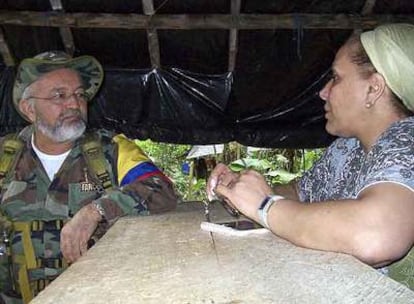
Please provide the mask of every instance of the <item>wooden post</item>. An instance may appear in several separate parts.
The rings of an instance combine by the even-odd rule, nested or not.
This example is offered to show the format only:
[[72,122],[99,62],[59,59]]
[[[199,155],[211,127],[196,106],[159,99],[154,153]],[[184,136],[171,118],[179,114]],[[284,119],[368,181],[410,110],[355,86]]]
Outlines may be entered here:
[[[235,68],[236,63],[238,38],[238,30],[235,28],[231,28],[229,32],[229,55],[228,70],[229,72],[233,72]],[[231,3],[231,14],[233,18],[237,19],[238,16],[240,12],[241,0],[232,0]]]
[[[146,31],[147,31],[148,47],[150,58],[152,68],[156,68],[160,67],[160,58],[159,41],[157,31],[156,29],[152,27],[148,27]],[[144,14],[152,17],[155,13],[153,4],[153,0],[142,0]]]
[[363,8],[361,12],[361,15],[364,16],[372,14],[374,8],[376,3],[376,0],[366,0],[366,1]]
[[194,173],[195,159],[191,159],[189,175],[189,180],[188,195],[187,200],[192,200],[193,194],[193,187]]
[[[73,56],[75,48],[74,43],[73,36],[70,27],[66,26],[60,26],[59,29],[60,35],[62,39],[65,49],[66,53],[67,53],[72,56]],[[53,10],[56,11],[64,12],[63,6],[61,2],[61,0],[50,0],[50,4],[51,4]]]
[[0,27],[0,52],[3,58],[3,60],[7,67],[8,66],[13,66],[15,65],[15,61],[10,49],[7,43],[3,33],[3,31]]

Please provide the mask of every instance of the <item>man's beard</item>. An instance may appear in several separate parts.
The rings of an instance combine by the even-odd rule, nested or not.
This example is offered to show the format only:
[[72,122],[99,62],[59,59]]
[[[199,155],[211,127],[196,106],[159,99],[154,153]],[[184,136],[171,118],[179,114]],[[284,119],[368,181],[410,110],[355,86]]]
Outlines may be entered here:
[[[82,115],[82,113],[78,110],[69,110],[59,116],[54,126],[47,124],[39,115],[36,120],[35,125],[39,131],[49,138],[58,143],[73,141],[79,138],[84,132],[86,128],[86,115]],[[75,115],[78,116],[78,120],[69,123],[65,123],[65,118],[70,117]]]

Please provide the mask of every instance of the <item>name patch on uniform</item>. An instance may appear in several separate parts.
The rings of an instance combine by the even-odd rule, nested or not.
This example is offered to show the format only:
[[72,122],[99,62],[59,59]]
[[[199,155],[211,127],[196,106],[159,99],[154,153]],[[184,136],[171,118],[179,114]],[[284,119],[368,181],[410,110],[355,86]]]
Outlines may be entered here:
[[80,183],[80,191],[83,192],[95,192],[102,193],[104,190],[102,186],[100,185],[95,184],[89,181],[88,174],[87,175],[87,170],[85,167],[84,171],[84,175],[85,181],[81,182]]

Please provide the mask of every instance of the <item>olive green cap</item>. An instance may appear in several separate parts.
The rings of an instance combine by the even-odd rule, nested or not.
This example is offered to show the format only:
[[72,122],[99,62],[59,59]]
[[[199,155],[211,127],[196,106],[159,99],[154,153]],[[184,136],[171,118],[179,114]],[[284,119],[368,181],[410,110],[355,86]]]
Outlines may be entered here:
[[31,84],[37,80],[42,76],[52,71],[64,68],[75,70],[80,76],[86,92],[90,101],[96,95],[102,83],[104,75],[103,69],[100,63],[93,57],[87,55],[73,58],[65,52],[59,51],[49,51],[37,55],[32,58],[28,58],[23,60],[18,67],[13,89],[13,102],[16,109],[24,119],[28,120],[24,114],[19,111],[19,106],[24,90]]

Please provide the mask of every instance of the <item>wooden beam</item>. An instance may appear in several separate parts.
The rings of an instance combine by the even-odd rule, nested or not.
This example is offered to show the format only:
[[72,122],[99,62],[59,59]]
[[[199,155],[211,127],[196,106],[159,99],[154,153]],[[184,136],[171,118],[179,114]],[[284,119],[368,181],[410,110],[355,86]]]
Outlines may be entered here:
[[151,64],[152,68],[156,68],[160,67],[160,56],[159,43],[157,31],[156,29],[147,29],[148,45],[149,52]]
[[[229,32],[229,54],[228,71],[232,72],[235,68],[236,64],[237,53],[238,47],[237,49],[238,39],[238,30],[234,28],[231,28]],[[231,15],[236,18],[240,14],[241,0],[231,0]]]
[[143,10],[144,14],[152,16],[153,15],[155,11],[154,10],[153,0],[142,0]]
[[[366,0],[363,7],[361,11],[361,15],[364,16],[368,16],[368,15],[372,14],[374,6],[375,6],[376,0]],[[361,31],[361,29],[354,29],[353,33],[355,34],[356,33]]]
[[[74,54],[75,48],[73,36],[71,30],[68,26],[60,26],[59,29],[60,35],[62,39],[65,49],[66,53],[67,53],[72,56]],[[52,8],[55,12],[64,12],[64,9],[61,0],[49,0],[50,3]]]
[[[150,56],[151,65],[154,69],[160,67],[160,57],[159,42],[157,30],[154,28],[149,27],[146,31],[147,32],[148,48]],[[145,15],[149,16],[153,16],[155,12],[154,9],[153,0],[142,0],[143,10]]]
[[360,16],[348,14],[241,14],[236,17],[224,14],[190,15],[184,14],[168,15],[156,15],[148,16],[137,14],[119,14],[85,13],[46,12],[24,11],[14,11],[0,10],[0,24],[52,27],[60,27],[65,26],[75,28],[109,28],[132,29],[145,29],[149,28],[158,29],[231,29],[231,28],[248,30],[269,29],[295,29],[299,19],[304,29],[352,29],[357,28],[370,29],[382,23],[401,22],[414,23],[414,15],[378,15]]
[[68,27],[60,27],[59,29],[60,35],[62,39],[65,49],[66,53],[70,54],[71,56],[74,54],[75,48],[72,32],[70,28]]
[[7,42],[4,36],[3,31],[0,27],[0,52],[3,58],[3,60],[7,67],[8,66],[13,66],[15,65],[15,61]]
[[50,3],[53,10],[56,11],[63,11],[63,6],[61,0],[49,0],[49,4]]
[[361,15],[365,16],[368,15],[372,14],[374,8],[376,3],[376,0],[366,0],[364,6],[361,11]]

